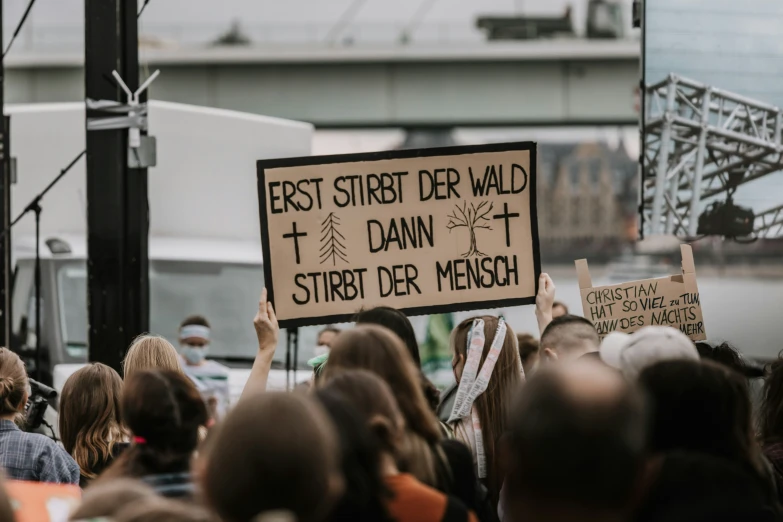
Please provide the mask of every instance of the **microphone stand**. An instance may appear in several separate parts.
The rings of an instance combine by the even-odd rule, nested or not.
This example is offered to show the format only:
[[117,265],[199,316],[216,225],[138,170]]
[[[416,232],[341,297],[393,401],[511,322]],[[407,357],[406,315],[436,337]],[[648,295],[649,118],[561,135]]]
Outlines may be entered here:
[[[36,336],[35,355],[35,370],[36,380],[41,380],[41,303],[40,299],[41,287],[40,235],[40,219],[42,210],[41,202],[44,197],[86,153],[86,149],[81,152],[42,190],[12,222],[7,229],[2,231],[0,235],[1,240],[14,225],[18,223],[24,216],[31,212],[35,213],[35,257],[34,276],[35,298],[35,332]],[[10,270],[11,266],[6,268]]]

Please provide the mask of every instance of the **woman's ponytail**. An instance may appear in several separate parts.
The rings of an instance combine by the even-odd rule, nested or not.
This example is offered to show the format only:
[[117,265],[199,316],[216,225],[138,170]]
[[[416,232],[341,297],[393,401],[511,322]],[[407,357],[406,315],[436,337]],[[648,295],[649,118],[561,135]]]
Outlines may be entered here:
[[6,415],[19,412],[28,389],[29,383],[24,366],[19,356],[6,348],[0,348],[0,415]]

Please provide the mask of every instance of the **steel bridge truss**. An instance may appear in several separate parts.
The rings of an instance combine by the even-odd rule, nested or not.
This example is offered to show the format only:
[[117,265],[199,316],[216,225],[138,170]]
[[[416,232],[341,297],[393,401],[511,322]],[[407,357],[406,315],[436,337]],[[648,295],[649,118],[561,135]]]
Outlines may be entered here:
[[[643,158],[644,172],[642,210],[646,233],[696,237],[699,214],[708,202],[730,198],[737,187],[783,170],[783,146],[781,139],[783,116],[779,108],[670,74],[665,80],[646,88],[646,121]],[[754,237],[783,237],[783,205],[755,214]]]

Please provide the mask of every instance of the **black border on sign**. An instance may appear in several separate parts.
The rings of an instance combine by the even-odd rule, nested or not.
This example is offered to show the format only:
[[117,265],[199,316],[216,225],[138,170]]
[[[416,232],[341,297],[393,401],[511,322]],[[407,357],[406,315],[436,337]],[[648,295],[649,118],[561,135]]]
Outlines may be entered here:
[[[265,187],[265,170],[268,169],[341,163],[364,162],[438,156],[454,156],[479,153],[513,151],[528,151],[530,155],[529,183],[530,199],[530,213],[535,283],[535,290],[533,296],[498,300],[464,302],[449,304],[402,308],[402,312],[410,316],[433,314],[534,304],[541,269],[537,211],[537,151],[535,142],[513,142],[470,146],[460,146],[350,154],[312,156],[261,160],[257,160],[257,183],[264,277],[268,300],[274,304],[274,295],[267,215],[267,205]],[[281,328],[288,328],[350,321],[357,311],[353,313],[280,320],[279,324]]]

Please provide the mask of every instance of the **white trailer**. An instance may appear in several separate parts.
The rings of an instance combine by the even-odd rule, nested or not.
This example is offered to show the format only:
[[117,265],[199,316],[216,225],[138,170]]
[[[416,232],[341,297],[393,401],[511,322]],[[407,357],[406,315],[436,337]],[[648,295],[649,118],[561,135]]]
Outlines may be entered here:
[[[149,133],[157,138],[157,166],[149,169],[150,330],[175,342],[180,321],[192,313],[206,316],[214,326],[210,356],[232,367],[231,383],[234,396],[241,391],[257,348],[252,322],[263,280],[255,163],[259,159],[310,155],[313,128],[310,124],[217,109],[155,101],[149,101]],[[85,164],[83,159],[43,198],[41,223],[43,376],[59,390],[69,374],[87,361],[86,207]],[[85,146],[85,110],[81,103],[6,106],[11,119],[11,151],[16,160],[18,179],[12,190],[12,216],[16,216]],[[34,361],[34,217],[30,214],[13,229],[12,243],[16,270],[13,297],[13,329],[28,365]],[[269,388],[284,388],[285,335],[281,335]],[[300,330],[300,367],[315,347],[315,328]]]

